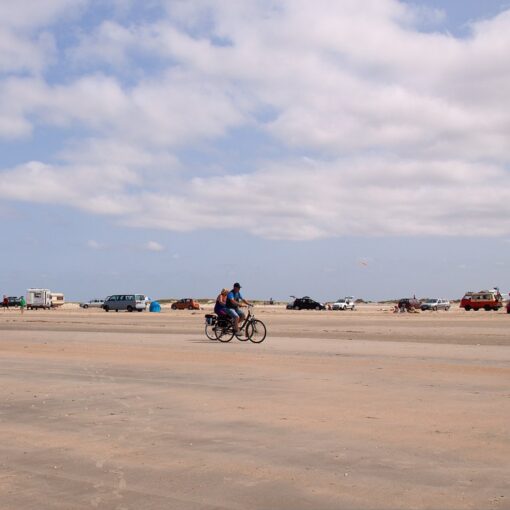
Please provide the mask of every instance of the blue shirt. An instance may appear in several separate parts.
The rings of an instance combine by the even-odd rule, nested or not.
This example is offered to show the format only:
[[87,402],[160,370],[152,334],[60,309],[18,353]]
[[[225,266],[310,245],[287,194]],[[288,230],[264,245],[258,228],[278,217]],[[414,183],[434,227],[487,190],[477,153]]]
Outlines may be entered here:
[[227,307],[230,308],[236,308],[239,306],[234,304],[233,305],[232,300],[234,300],[239,302],[243,300],[242,295],[238,292],[230,291],[227,296]]

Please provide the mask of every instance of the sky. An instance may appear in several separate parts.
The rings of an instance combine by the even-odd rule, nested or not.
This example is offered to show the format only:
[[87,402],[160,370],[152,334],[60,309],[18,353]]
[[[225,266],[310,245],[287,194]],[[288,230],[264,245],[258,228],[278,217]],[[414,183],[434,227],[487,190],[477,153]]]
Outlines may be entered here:
[[240,280],[246,298],[287,300],[291,294],[329,300],[348,295],[376,301],[407,296],[460,298],[465,291],[499,286],[509,290],[510,234],[510,2],[498,0],[364,0],[185,0],[3,0],[0,4],[0,187],[1,249],[0,294],[21,295],[31,286],[65,292],[67,300],[86,300],[124,292],[146,293],[151,297],[214,297],[220,289]]

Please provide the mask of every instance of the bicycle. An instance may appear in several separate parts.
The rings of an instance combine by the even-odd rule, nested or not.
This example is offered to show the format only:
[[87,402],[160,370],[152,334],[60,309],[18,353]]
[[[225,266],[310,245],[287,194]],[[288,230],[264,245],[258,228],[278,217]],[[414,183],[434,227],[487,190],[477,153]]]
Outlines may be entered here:
[[249,340],[253,343],[262,343],[266,337],[267,332],[265,324],[261,321],[255,318],[255,315],[251,311],[251,307],[249,307],[248,313],[244,321],[239,327],[239,332],[234,332],[234,322],[232,318],[228,316],[218,316],[215,314],[206,314],[206,320],[205,333],[208,338],[212,340],[218,340],[223,343],[230,342],[235,335],[238,340],[245,341]]

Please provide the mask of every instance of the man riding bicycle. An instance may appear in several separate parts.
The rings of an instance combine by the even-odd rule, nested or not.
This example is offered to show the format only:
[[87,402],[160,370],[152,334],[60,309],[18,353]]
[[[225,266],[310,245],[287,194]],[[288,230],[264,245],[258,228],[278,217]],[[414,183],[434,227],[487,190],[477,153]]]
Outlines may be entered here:
[[239,323],[240,319],[245,319],[246,315],[240,308],[245,305],[249,306],[251,303],[244,299],[240,293],[241,285],[237,282],[233,284],[233,289],[228,293],[226,303],[227,308],[226,310],[228,314],[234,321],[234,331],[237,333],[239,330]]

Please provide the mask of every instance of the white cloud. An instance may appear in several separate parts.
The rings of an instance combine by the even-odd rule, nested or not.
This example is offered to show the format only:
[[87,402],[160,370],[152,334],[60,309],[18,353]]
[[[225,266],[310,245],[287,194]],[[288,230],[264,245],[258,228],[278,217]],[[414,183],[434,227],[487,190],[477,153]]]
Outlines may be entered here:
[[[142,198],[142,209],[147,213],[127,221],[137,226],[166,228],[185,231],[197,228],[240,228],[264,237],[279,239],[311,239],[321,237],[349,235],[502,235],[510,229],[510,216],[500,214],[506,209],[510,199],[510,177],[500,168],[488,166],[470,166],[458,161],[439,162],[401,161],[384,161],[373,158],[356,161],[312,164],[297,161],[248,175],[195,180],[179,195],[147,195]],[[228,199],[219,202],[213,198],[224,195],[228,189]],[[178,213],[186,209],[185,216]]]
[[149,251],[157,252],[161,252],[165,250],[164,246],[159,243],[155,241],[150,241],[145,245],[145,249]]
[[30,71],[39,72],[48,64],[51,57],[54,52],[54,41],[51,35],[46,33],[42,34],[34,41],[28,40],[11,30],[6,29],[0,25],[0,72],[20,71]]
[[[33,1],[33,11],[24,20],[19,6],[9,24],[0,6],[0,51],[0,71],[31,70],[35,75],[0,77],[0,137],[7,140],[34,136],[34,128],[55,127],[73,133],[56,154],[57,162],[26,162],[1,172],[0,197],[43,203],[56,203],[110,216],[127,225],[187,231],[203,228],[233,228],[270,238],[301,239],[347,235],[510,235],[510,199],[510,109],[507,96],[510,89],[510,11],[473,25],[471,38],[458,39],[446,34],[419,31],[416,26],[438,23],[444,14],[392,0],[342,1],[274,0],[161,2],[169,16],[137,22],[127,16],[132,2],[123,0],[113,2],[121,18],[103,20],[93,31],[82,31],[76,46],[57,49],[50,24],[73,13],[70,2],[53,0],[45,13]],[[238,127],[268,137],[279,150],[279,158],[253,161],[254,173],[219,169],[214,176],[198,177],[179,160],[179,151],[193,151],[201,143],[214,153],[230,149],[213,145],[230,132],[234,146]],[[70,65],[76,75],[57,84],[39,74],[57,54],[56,66]]]
[[73,14],[78,15],[89,1],[89,0],[18,0],[3,0],[0,3],[0,26],[5,26],[19,30],[22,29],[35,28],[48,25],[61,18]]
[[52,166],[37,162],[31,162],[3,172],[0,181],[0,196],[5,198],[40,203],[76,207],[91,213],[110,215],[118,215],[136,212],[136,201],[132,200],[126,192],[126,188],[136,184],[138,179],[135,172],[124,167],[112,166],[101,167],[93,166]]
[[87,242],[87,246],[92,249],[96,250],[101,249],[102,245],[96,241],[94,240],[88,240]]
[[89,0],[1,0],[0,5],[0,73],[7,72],[20,72],[39,73],[52,63],[56,53],[55,38],[53,34],[49,32],[48,26],[64,17],[79,15],[80,10],[87,4]]
[[123,88],[117,79],[99,74],[83,77],[68,85],[50,86],[39,79],[29,78],[12,78],[0,83],[0,113],[10,120],[0,124],[0,135],[9,138],[27,136],[32,132],[29,118],[34,117],[44,124],[66,128],[84,126],[106,135],[128,143],[142,143],[148,146],[172,147],[181,146],[197,140],[223,136],[228,129],[246,123],[245,105],[237,100],[235,86],[218,82],[204,82],[201,76],[178,70],[171,70],[158,79],[146,79],[129,89]]

